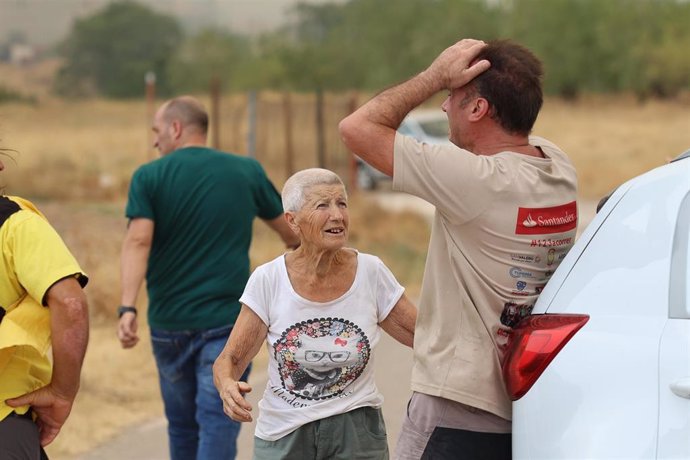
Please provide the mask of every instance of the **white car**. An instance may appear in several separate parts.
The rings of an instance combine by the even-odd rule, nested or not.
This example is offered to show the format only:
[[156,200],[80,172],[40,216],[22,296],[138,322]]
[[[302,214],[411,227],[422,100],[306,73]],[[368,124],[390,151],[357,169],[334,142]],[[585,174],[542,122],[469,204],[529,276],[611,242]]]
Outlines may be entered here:
[[[430,144],[450,144],[448,137],[449,129],[446,115],[441,109],[416,109],[408,114],[398,129],[400,133]],[[380,181],[389,181],[391,178],[372,167],[362,160],[357,157],[357,181],[359,189],[371,190],[376,189]]]
[[690,452],[690,159],[690,150],[669,163],[622,184],[609,198],[560,265],[540,296],[531,315],[523,320],[514,331],[510,348],[503,366],[506,385],[514,400],[513,459],[689,459]]

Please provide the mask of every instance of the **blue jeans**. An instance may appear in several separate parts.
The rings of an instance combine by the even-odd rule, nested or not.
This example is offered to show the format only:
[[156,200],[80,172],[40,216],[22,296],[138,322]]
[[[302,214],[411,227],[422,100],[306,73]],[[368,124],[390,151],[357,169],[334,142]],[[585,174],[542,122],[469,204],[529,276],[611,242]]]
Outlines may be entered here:
[[[234,459],[237,453],[236,442],[241,424],[232,420],[223,412],[222,402],[213,382],[212,366],[225,344],[232,329],[229,325],[220,328],[201,330],[170,331],[157,329],[151,329],[152,346],[158,369],[161,391],[168,423],[169,451],[172,460],[225,460]],[[246,381],[251,365],[242,376],[242,380]]]

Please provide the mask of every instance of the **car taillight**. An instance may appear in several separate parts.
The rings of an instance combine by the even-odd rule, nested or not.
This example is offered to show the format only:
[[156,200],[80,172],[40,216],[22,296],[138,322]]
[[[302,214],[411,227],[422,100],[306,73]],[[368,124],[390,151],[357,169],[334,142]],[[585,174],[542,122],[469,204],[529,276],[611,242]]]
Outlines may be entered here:
[[502,368],[508,394],[513,401],[520,398],[527,392],[558,353],[573,336],[589,319],[589,315],[561,314],[537,314],[526,317],[513,329],[511,338]]

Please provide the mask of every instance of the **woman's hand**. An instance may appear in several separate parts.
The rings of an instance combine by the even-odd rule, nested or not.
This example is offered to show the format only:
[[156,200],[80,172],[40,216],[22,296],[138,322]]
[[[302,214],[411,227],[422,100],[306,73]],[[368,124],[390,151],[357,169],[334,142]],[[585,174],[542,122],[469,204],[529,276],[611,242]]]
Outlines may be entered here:
[[253,390],[248,383],[227,378],[216,383],[220,395],[223,402],[224,413],[229,416],[232,420],[239,422],[250,422],[253,420],[251,415],[252,407],[243,396]]
[[252,407],[243,396],[252,391],[252,387],[245,382],[238,380],[260,348],[267,335],[268,328],[258,316],[243,303],[239,315],[224,348],[214,363],[213,368],[213,375],[214,383],[222,400],[225,414],[237,422],[249,422],[253,420],[251,415]]

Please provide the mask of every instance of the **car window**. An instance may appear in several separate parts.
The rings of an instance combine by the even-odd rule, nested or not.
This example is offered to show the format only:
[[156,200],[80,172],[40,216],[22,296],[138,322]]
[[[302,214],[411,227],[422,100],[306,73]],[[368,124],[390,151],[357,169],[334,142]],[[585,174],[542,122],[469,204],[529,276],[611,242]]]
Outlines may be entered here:
[[594,310],[601,314],[667,317],[671,256],[675,226],[680,204],[687,191],[687,179],[680,179],[688,171],[684,167],[657,172],[630,189],[614,207],[588,243],[549,304],[548,310],[569,313],[587,313]]
[[690,319],[690,291],[689,286],[690,266],[690,246],[689,242],[690,234],[690,194],[685,196],[681,204],[674,236],[671,266],[671,275],[669,295],[669,316],[673,318]]

